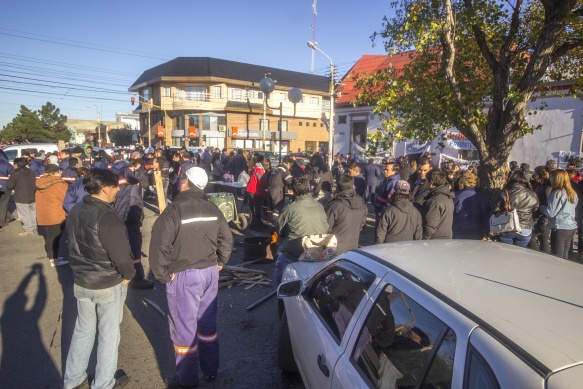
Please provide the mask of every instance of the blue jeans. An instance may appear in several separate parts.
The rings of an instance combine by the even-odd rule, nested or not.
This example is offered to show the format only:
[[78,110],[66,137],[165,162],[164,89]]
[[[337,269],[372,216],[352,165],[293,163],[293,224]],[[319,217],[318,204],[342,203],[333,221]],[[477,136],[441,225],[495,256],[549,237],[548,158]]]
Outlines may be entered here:
[[288,264],[292,263],[293,261],[288,258],[288,257],[281,253],[280,252],[276,260],[275,267],[275,279],[276,285],[280,285],[283,275],[284,271]]
[[110,288],[93,290],[74,285],[74,294],[77,300],[78,315],[67,359],[64,380],[64,389],[72,389],[83,382],[87,375],[86,371],[91,353],[93,348],[96,330],[98,335],[97,358],[95,377],[91,385],[91,389],[111,389],[115,383],[114,375],[117,369],[118,349],[120,338],[120,325],[123,315],[123,307],[127,292],[127,286],[121,283]]
[[528,235],[523,235],[516,233],[512,232],[514,233],[505,233],[501,235],[499,235],[499,241],[503,243],[514,245],[516,245],[520,247],[527,247],[527,246],[531,239],[532,235],[532,232]]

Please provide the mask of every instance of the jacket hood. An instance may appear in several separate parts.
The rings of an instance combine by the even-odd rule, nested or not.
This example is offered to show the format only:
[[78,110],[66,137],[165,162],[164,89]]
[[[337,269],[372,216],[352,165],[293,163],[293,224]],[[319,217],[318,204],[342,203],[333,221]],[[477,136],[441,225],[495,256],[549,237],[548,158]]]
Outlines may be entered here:
[[362,208],[363,201],[361,197],[357,195],[354,189],[351,189],[340,192],[336,197],[336,200],[341,202],[347,206],[352,209],[358,209]]
[[417,211],[412,201],[402,198],[404,199],[400,199],[395,202],[391,204],[391,206],[395,206],[398,210],[404,213],[410,213],[414,211],[414,210]]
[[117,161],[112,165],[111,170],[119,176],[124,176],[124,173],[127,168],[129,168],[129,163],[126,161]]
[[454,198],[454,194],[450,190],[449,185],[446,184],[432,189],[431,188],[428,196],[433,196],[439,194],[443,194],[447,196],[452,199]]
[[45,190],[58,183],[65,183],[60,177],[56,176],[50,176],[48,177],[41,177],[36,180],[36,186],[37,190],[41,192]]

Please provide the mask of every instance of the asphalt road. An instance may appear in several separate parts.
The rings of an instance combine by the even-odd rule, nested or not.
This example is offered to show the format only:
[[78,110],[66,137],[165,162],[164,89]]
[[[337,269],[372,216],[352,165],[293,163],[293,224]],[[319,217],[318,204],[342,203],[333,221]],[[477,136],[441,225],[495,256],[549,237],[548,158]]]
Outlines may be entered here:
[[[0,332],[0,388],[62,388],[62,373],[76,317],[76,303],[72,290],[72,273],[68,266],[51,268],[44,253],[42,236],[17,236],[22,230],[19,221],[14,221],[0,233]],[[219,311],[218,316],[221,359],[218,379],[213,383],[201,382],[200,388],[304,388],[300,377],[281,374],[277,362],[277,335],[279,322],[275,297],[249,312],[245,308],[270,292],[276,287],[256,287],[246,290],[242,285],[219,290]],[[118,367],[126,372],[130,378],[129,388],[164,388],[163,377],[174,375],[174,353],[166,317],[145,302],[145,297],[157,304],[167,313],[165,287],[157,282],[154,290],[135,290],[129,289],[121,328]],[[251,229],[244,235],[233,229],[236,244],[229,265],[243,264],[243,240],[245,236],[261,235]],[[157,216],[153,207],[148,205],[143,230],[144,239],[143,252],[148,252],[151,227]],[[361,245],[372,244],[372,222],[370,221],[361,237]],[[273,280],[274,263],[264,264],[249,264],[245,267],[266,270]],[[95,370],[94,355],[88,371]],[[148,274],[147,257],[143,260]]]

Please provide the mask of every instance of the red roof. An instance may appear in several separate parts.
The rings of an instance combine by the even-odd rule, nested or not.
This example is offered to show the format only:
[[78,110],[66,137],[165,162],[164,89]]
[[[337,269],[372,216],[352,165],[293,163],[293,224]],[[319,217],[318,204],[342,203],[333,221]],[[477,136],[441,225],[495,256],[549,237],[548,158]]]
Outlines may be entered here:
[[336,104],[350,103],[360,91],[356,89],[354,78],[358,73],[374,73],[380,71],[386,71],[390,69],[397,70],[401,69],[411,61],[411,52],[406,52],[396,55],[363,55],[342,79],[343,86],[338,90],[341,92],[341,96],[336,99]]

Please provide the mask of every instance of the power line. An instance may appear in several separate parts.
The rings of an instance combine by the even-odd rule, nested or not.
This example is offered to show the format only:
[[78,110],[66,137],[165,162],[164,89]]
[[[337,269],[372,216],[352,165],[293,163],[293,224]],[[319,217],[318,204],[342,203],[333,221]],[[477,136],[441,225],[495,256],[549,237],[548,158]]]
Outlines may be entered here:
[[[64,85],[89,88],[91,86],[84,85],[65,83],[58,81],[52,81],[32,78],[9,75],[0,73],[0,76],[10,77],[35,81],[54,83],[59,83],[60,85]],[[83,89],[86,90],[93,90],[99,92],[99,91],[107,93],[122,93],[126,94],[129,92],[102,88],[95,88],[91,87],[91,89]],[[8,80],[4,80],[0,79],[2,81],[12,82],[19,83],[16,81]],[[34,85],[40,85],[42,84],[28,83],[22,82],[22,83]],[[67,88],[70,89],[77,89],[75,88]],[[41,86],[47,86],[46,84]]]
[[[95,45],[91,43],[72,41],[60,38],[50,37],[47,38],[63,40],[66,41],[79,43],[79,44],[59,42],[54,40],[37,38],[30,37],[14,34],[4,32],[0,32],[0,35],[2,35],[42,42],[51,43],[65,46],[74,47],[98,51],[130,56],[154,59],[164,60],[168,60],[168,57],[163,57],[150,55],[134,54],[129,52],[133,50],[123,49],[106,49],[95,47],[90,47],[86,45]],[[45,35],[34,34],[23,32],[19,32],[21,33],[39,36],[46,37]],[[15,30],[11,30],[5,29],[0,28],[2,30],[11,31]],[[107,47],[106,45],[101,47]]]

